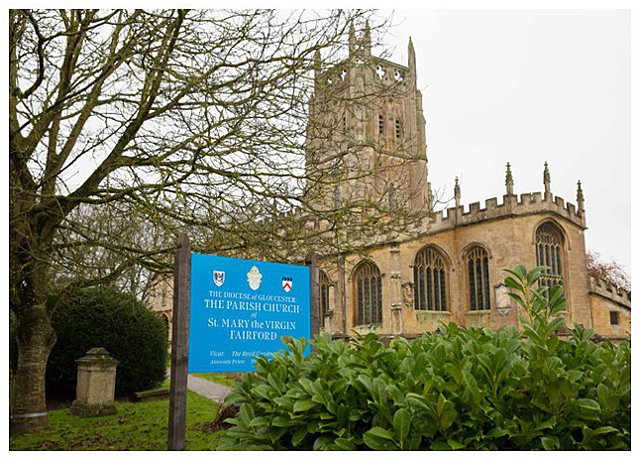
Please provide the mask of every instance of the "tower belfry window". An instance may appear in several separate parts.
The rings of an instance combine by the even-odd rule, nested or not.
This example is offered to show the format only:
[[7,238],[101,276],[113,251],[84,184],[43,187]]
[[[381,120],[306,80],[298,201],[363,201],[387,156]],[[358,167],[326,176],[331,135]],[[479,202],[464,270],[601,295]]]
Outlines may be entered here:
[[401,130],[402,132],[401,126],[401,122],[400,120],[396,118],[395,121],[395,136],[397,140],[400,140],[401,138]]
[[379,135],[383,135],[384,131],[384,119],[383,115],[378,115],[378,133]]
[[562,235],[555,225],[549,222],[545,222],[536,230],[536,261],[538,266],[543,265],[548,267],[542,274],[539,281],[540,285],[545,287],[550,288],[558,284],[563,285],[564,243]]

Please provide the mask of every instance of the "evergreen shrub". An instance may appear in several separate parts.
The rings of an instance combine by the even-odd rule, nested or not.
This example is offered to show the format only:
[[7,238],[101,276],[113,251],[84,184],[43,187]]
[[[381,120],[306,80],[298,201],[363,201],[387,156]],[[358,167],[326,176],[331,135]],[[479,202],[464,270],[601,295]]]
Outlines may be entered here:
[[143,303],[137,300],[134,296],[106,288],[89,288],[76,291],[68,300],[60,304],[53,314],[52,323],[57,336],[56,343],[52,351],[47,365],[46,380],[48,394],[67,396],[75,396],[77,368],[75,360],[85,355],[88,350],[94,347],[103,347],[119,362],[116,374],[116,395],[121,396],[136,391],[147,390],[159,385],[165,378],[167,349],[167,330],[163,320],[145,307]]
[[505,327],[498,330],[460,327],[453,323],[442,325],[437,332],[411,341],[399,337],[386,346],[372,333],[349,344],[323,335],[312,341],[315,351],[303,358],[306,340],[283,339],[287,349],[270,360],[262,357],[257,360],[255,375],[247,374],[227,400],[240,406],[239,414],[227,421],[233,425],[225,434],[221,447],[228,449],[346,450],[361,449],[390,450],[402,449],[417,450],[529,450],[630,449],[631,361],[630,344],[595,344],[591,339],[595,333],[578,326],[569,330],[569,337],[563,340],[553,333],[566,324],[562,314],[566,304],[560,285],[549,289],[536,287],[543,266],[528,272],[518,265],[504,281],[512,288],[512,296],[527,314],[520,319],[523,331]]

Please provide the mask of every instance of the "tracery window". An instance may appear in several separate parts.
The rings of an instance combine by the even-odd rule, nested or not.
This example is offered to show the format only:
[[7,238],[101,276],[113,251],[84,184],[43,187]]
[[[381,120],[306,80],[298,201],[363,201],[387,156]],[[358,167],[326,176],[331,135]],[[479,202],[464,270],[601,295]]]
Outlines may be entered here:
[[446,265],[442,256],[438,251],[431,247],[427,247],[418,252],[414,265],[414,285],[415,309],[420,310],[447,311],[446,279]]
[[329,288],[331,281],[325,271],[321,270],[319,272],[319,279],[320,301],[320,327],[325,327],[325,317],[329,310]]
[[561,232],[555,225],[550,222],[545,222],[538,227],[535,238],[536,244],[536,261],[538,266],[543,265],[549,267],[542,275],[539,282],[541,286],[550,288],[558,284],[564,285],[563,274],[563,238]]
[[490,310],[489,272],[488,261],[488,255],[486,250],[480,247],[475,247],[467,253],[468,281],[469,305],[470,311],[485,310]]
[[375,324],[382,324],[382,291],[381,274],[377,266],[373,262],[365,261],[360,264],[355,271],[353,279],[356,298],[356,325]]

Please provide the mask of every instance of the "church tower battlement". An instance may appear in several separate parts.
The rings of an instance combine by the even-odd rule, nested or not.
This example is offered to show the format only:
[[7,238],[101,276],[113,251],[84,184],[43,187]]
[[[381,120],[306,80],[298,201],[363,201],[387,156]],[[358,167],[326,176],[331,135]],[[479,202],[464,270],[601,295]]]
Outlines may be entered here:
[[314,92],[310,102],[306,149],[306,164],[309,180],[307,187],[313,205],[321,209],[339,208],[346,203],[383,209],[403,207],[410,212],[427,211],[430,207],[430,193],[427,178],[427,163],[424,119],[421,94],[417,87],[415,51],[410,39],[408,47],[408,66],[402,65],[371,55],[371,33],[367,22],[363,35],[358,38],[352,25],[349,36],[349,55],[344,61],[325,69],[318,52],[315,57]]

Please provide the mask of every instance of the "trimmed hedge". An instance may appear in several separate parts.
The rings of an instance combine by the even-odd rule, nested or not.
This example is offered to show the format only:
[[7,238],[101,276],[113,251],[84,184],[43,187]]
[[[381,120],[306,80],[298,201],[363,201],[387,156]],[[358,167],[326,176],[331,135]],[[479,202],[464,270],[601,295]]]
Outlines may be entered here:
[[57,335],[57,340],[48,361],[46,379],[48,394],[71,396],[75,395],[77,369],[75,360],[85,355],[88,350],[94,347],[104,347],[119,362],[116,375],[116,395],[120,396],[156,387],[165,379],[167,348],[167,330],[163,320],[148,309],[131,295],[105,288],[90,288],[77,291],[65,302],[58,306],[52,318],[52,323]]
[[255,375],[248,374],[227,400],[241,406],[237,417],[226,420],[233,425],[225,434],[221,446],[227,449],[345,450],[362,449],[389,450],[403,449],[414,450],[523,450],[630,449],[630,382],[631,352],[629,343],[597,345],[591,341],[594,332],[577,326],[566,341],[553,335],[566,321],[559,315],[566,303],[559,285],[548,291],[535,287],[541,270],[528,271],[519,266],[506,281],[527,313],[529,318],[521,318],[522,333],[511,327],[498,330],[460,327],[453,323],[441,326],[438,332],[410,341],[396,338],[386,348],[373,333],[350,344],[322,336],[313,341],[315,351],[304,358],[302,354],[308,343],[304,340],[285,339],[286,351],[278,354],[271,360],[261,357],[257,362]]

